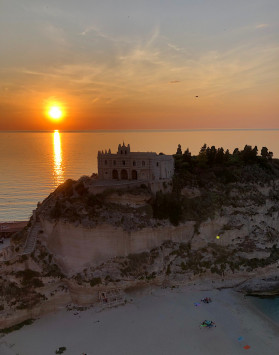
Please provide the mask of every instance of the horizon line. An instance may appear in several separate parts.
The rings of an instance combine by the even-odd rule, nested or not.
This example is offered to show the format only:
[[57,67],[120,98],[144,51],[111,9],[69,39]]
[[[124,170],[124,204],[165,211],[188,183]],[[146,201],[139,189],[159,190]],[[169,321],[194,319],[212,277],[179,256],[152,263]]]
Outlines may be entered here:
[[0,130],[0,133],[52,133],[56,131],[67,133],[84,133],[97,132],[95,133],[102,132],[157,132],[180,132],[211,131],[279,131],[279,128],[209,128],[177,129],[179,128],[171,129],[161,129],[156,129],[101,129],[79,130],[65,130],[61,129],[45,130]]

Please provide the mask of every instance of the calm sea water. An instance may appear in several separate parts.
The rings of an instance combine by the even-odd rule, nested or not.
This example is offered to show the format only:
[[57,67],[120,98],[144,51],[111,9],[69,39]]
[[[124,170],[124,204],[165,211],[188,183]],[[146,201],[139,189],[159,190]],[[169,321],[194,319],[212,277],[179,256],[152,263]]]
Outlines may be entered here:
[[231,151],[237,147],[242,149],[245,144],[257,145],[260,151],[262,146],[267,146],[269,150],[274,152],[274,157],[279,157],[279,130],[261,131],[235,130],[206,131],[202,130],[199,131],[126,131],[68,132],[0,132],[0,221],[25,220],[30,216],[38,201],[41,201],[61,183],[68,178],[76,179],[83,175],[90,175],[97,170],[97,151],[111,148],[112,152],[116,152],[119,143],[130,143],[132,151],[150,151],[172,154],[176,152],[177,145],[181,143],[183,151],[188,147],[193,154],[197,154],[204,143],[218,147],[222,147]]
[[279,324],[279,295],[278,297],[266,298],[253,297],[249,297],[250,302],[255,306],[262,312],[276,323]]

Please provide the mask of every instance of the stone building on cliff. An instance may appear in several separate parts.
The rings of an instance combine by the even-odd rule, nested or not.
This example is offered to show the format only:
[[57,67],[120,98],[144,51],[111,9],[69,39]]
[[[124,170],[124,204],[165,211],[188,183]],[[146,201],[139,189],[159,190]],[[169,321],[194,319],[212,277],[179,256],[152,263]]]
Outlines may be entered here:
[[142,181],[153,182],[162,180],[171,179],[174,173],[174,160],[171,155],[157,154],[154,152],[131,152],[129,143],[127,146],[123,143],[122,147],[119,143],[117,154],[113,154],[110,149],[104,152],[98,151],[98,176],[100,180],[108,180],[113,181],[117,180]]

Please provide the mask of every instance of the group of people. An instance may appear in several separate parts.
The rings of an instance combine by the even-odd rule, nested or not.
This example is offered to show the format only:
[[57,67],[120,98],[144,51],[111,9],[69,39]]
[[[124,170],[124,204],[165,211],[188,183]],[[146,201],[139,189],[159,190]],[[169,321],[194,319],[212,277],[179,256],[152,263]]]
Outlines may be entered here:
[[211,303],[212,301],[210,297],[206,297],[202,299],[201,298],[201,302],[206,303]]
[[[215,322],[214,322],[210,320],[204,320],[200,325],[200,327],[208,327],[206,328],[216,327],[216,326]],[[211,303],[212,301],[210,297],[206,297],[201,299],[201,302],[206,303]]]

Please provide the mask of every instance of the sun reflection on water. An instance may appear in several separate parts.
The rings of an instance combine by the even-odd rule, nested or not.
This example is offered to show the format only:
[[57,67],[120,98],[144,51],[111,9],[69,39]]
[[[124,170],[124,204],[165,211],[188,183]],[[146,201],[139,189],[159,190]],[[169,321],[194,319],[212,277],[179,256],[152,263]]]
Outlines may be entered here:
[[55,186],[56,187],[64,181],[64,173],[62,165],[62,158],[61,139],[60,134],[58,130],[55,130],[53,134],[53,144],[54,152],[53,163],[54,161],[53,170],[53,174],[54,178]]

